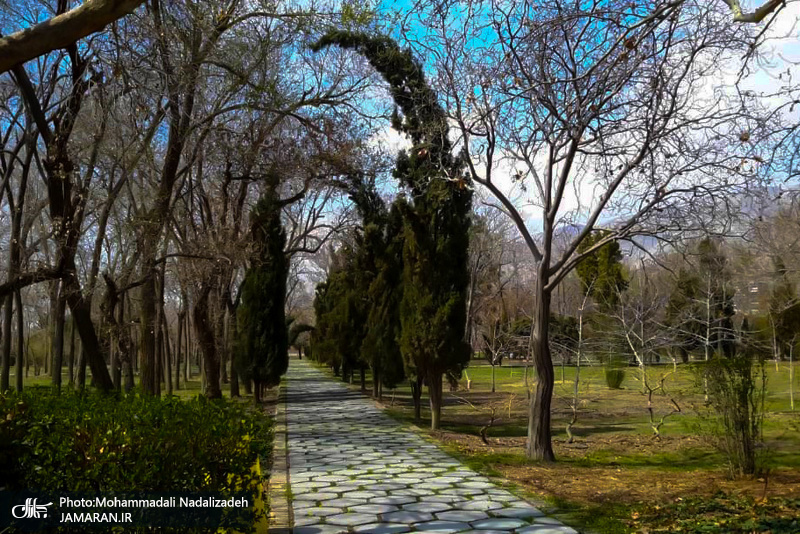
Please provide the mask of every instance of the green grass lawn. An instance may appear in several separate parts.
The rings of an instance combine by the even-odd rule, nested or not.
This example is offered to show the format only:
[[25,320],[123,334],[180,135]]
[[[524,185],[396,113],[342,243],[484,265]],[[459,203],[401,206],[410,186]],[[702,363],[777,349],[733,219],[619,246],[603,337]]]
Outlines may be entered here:
[[[182,376],[178,389],[173,388],[173,395],[182,398],[187,399],[199,395],[202,391],[202,384],[199,367],[193,365],[192,372],[192,377],[189,381],[185,381]],[[42,373],[37,376],[34,376],[32,369],[28,376],[24,377],[23,382],[23,387],[34,387],[32,386],[46,387],[52,385],[52,379],[49,374]],[[65,368],[62,372],[62,388],[68,388],[68,372]],[[13,387],[15,383],[15,372],[13,367],[10,374],[10,383]],[[229,389],[229,384],[223,384],[223,395],[228,397]],[[87,383],[91,383],[91,373],[87,368]],[[242,387],[241,392],[242,396],[252,398],[252,395],[246,395]],[[162,382],[162,396],[166,391],[166,387]],[[138,374],[135,378],[135,382],[138,386]]]
[[[659,365],[648,368],[647,381],[656,387],[664,376],[664,390],[653,394],[653,407],[656,420],[673,411],[672,398],[682,410],[667,417],[661,429],[662,439],[654,440],[639,368],[628,367],[621,389],[608,389],[601,366],[584,366],[580,371],[578,419],[573,428],[576,443],[568,444],[565,427],[571,417],[576,367],[556,366],[552,418],[553,441],[558,462],[553,466],[534,464],[523,455],[527,431],[528,390],[536,383],[532,368],[527,373],[519,361],[493,369],[482,360],[474,360],[459,382],[457,391],[445,391],[441,432],[430,433],[427,397],[423,395],[422,421],[415,423],[409,385],[401,384],[395,391],[385,391],[382,404],[391,416],[416,428],[477,470],[510,482],[518,493],[548,505],[564,521],[591,532],[614,533],[636,532],[666,524],[659,511],[673,506],[676,519],[696,508],[684,504],[693,497],[721,503],[717,515],[733,517],[746,508],[745,503],[766,493],[779,501],[791,498],[795,487],[800,488],[800,403],[791,411],[788,362],[767,362],[764,437],[769,475],[760,479],[729,480],[724,457],[714,449],[705,433],[703,385],[690,365]],[[727,523],[704,508],[707,518],[697,520],[698,532],[739,532],[737,523]],[[488,430],[489,446],[479,438],[481,427],[488,425],[493,410],[495,421]],[[790,509],[800,514],[800,502],[788,501]],[[773,532],[800,532],[792,527],[777,527]],[[794,387],[800,386],[797,375],[800,367],[795,363]],[[730,495],[740,496],[735,505],[726,502]],[[676,532],[689,531],[684,523]],[[372,386],[367,372],[367,390]],[[357,373],[353,389],[359,387]],[[495,392],[491,393],[493,371]],[[747,517],[740,520],[747,527]]]

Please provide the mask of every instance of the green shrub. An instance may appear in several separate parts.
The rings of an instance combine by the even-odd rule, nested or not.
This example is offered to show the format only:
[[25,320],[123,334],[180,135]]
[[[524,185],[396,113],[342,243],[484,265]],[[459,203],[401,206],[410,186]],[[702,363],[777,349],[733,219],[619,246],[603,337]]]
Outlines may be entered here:
[[257,458],[268,458],[271,441],[271,420],[240,403],[222,400],[210,401],[201,396],[188,401],[133,395],[117,397],[91,391],[58,393],[48,388],[30,388],[22,394],[0,395],[0,478],[7,490],[25,490],[87,492],[138,492],[191,491],[231,493],[246,492],[254,496],[261,484],[261,476],[252,470]]
[[713,445],[727,458],[731,477],[758,474],[763,466],[764,456],[767,451],[763,448],[762,428],[766,387],[766,376],[763,361],[754,361],[751,354],[744,350],[736,350],[730,358],[716,356],[709,361],[697,366],[707,394],[707,403],[711,410],[704,414],[701,422],[707,434],[711,436]]

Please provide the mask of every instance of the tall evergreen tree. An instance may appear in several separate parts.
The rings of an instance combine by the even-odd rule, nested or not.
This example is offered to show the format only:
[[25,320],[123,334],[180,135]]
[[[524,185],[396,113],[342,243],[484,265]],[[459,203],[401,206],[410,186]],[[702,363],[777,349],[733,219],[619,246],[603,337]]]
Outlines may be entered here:
[[406,367],[415,371],[418,385],[421,378],[428,386],[431,411],[431,429],[438,429],[440,423],[443,375],[457,377],[469,362],[470,350],[464,339],[466,316],[467,269],[469,218],[472,194],[469,179],[463,175],[464,158],[454,156],[448,133],[447,117],[435,94],[426,81],[422,67],[407,50],[402,50],[392,39],[336,30],[327,34],[312,47],[316,50],[333,45],[354,50],[364,56],[388,83],[397,109],[393,118],[393,127],[411,139],[413,148],[398,155],[394,176],[411,192],[412,202],[406,203],[403,261],[403,294],[400,313],[402,326],[400,344]]
[[[606,311],[614,309],[619,302],[620,295],[628,286],[621,261],[622,257],[619,242],[613,241],[603,246],[587,257],[577,266],[576,270],[581,282],[584,294],[589,294],[600,309]],[[610,232],[603,230],[599,230],[594,232],[582,242],[578,248],[579,253],[585,252],[607,236]]]
[[341,374],[342,380],[349,381],[352,372],[360,367],[360,349],[363,336],[363,304],[359,302],[360,296],[357,286],[355,262],[355,252],[352,246],[346,245],[337,253],[336,264],[325,282],[318,285],[314,304],[317,320],[317,326],[312,336],[312,352],[319,361],[330,366],[336,375]]
[[255,400],[259,402],[264,389],[277,385],[288,367],[288,336],[285,309],[286,288],[289,264],[284,251],[286,237],[281,221],[281,205],[275,185],[271,184],[259,200],[251,215],[251,230],[256,249],[244,279],[238,313],[238,329],[239,337],[235,364],[240,376],[245,380],[253,380]]
[[703,326],[700,319],[702,315],[699,302],[701,281],[698,276],[685,269],[680,269],[667,303],[665,314],[665,321],[673,333],[672,337],[683,362],[688,364],[690,351],[697,349],[701,344]]
[[786,360],[788,352],[800,333],[800,304],[794,286],[787,276],[788,272],[782,259],[774,258],[774,280],[769,302],[769,309],[770,325],[772,330],[777,356],[782,360]]
[[370,306],[366,323],[366,333],[361,347],[362,359],[368,363],[372,372],[373,382],[373,396],[379,397],[382,387],[394,388],[405,376],[403,360],[399,345],[399,339],[401,334],[400,303],[402,299],[403,245],[403,222],[399,206],[394,203],[382,228],[375,224],[368,224],[364,231],[364,246],[372,250],[381,250],[375,262],[375,277],[369,287],[367,296]]

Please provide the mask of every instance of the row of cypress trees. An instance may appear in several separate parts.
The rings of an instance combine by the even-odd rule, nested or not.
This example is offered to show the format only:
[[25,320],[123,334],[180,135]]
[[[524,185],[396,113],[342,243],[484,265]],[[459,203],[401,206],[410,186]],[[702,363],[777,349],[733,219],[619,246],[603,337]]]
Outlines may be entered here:
[[453,154],[445,113],[426,80],[421,65],[391,39],[343,31],[330,32],[312,47],[317,50],[334,45],[362,54],[387,81],[396,106],[392,126],[411,140],[412,149],[398,153],[394,174],[404,192],[388,209],[373,186],[358,178],[350,181],[351,197],[362,217],[362,227],[340,253],[340,262],[318,288],[314,305],[318,324],[312,336],[312,355],[347,376],[357,369],[363,374],[367,367],[373,374],[373,392],[378,395],[382,385],[392,387],[405,377],[411,381],[416,415],[419,419],[422,385],[428,386],[432,430],[440,426],[443,376],[455,381],[469,362],[470,348],[464,338],[466,321],[467,262],[472,189],[464,170],[465,156]]

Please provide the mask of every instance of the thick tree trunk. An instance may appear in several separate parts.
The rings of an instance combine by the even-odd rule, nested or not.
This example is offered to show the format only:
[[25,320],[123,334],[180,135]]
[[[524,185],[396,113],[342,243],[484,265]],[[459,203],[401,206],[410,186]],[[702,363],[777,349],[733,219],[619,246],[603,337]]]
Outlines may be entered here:
[[359,370],[360,370],[360,385],[362,393],[366,393],[366,382],[365,369],[362,365]]
[[75,388],[78,390],[82,390],[85,388],[86,378],[86,370],[87,366],[85,349],[82,348],[79,354],[77,362],[77,376],[75,384]]
[[554,384],[554,374],[548,338],[550,314],[550,293],[544,290],[547,283],[546,262],[541,262],[534,292],[534,313],[531,334],[531,346],[535,368],[537,375],[536,389],[530,403],[527,451],[527,456],[532,459],[550,462],[555,461],[551,440],[551,403]]
[[198,338],[203,357],[203,369],[205,377],[205,395],[210,398],[222,398],[220,386],[220,365],[211,324],[208,317],[209,312],[208,305],[210,286],[207,286],[201,293],[196,302],[193,311],[193,315],[196,333]]
[[431,412],[431,430],[439,430],[440,428],[443,390],[443,382],[441,374],[436,373],[438,376],[431,377],[428,382],[429,401]]
[[65,277],[66,299],[81,338],[81,355],[90,368],[92,373],[93,383],[102,391],[110,391],[114,388],[104,357],[103,351],[99,342],[91,317],[91,303],[83,298],[78,280],[75,276],[74,263],[70,262],[69,274]]
[[241,396],[239,385],[239,380],[238,373],[235,368],[236,367],[232,366],[230,376],[230,394],[232,398],[239,397]]
[[377,369],[373,369],[372,373],[372,397],[377,399],[379,395],[379,386],[380,382],[379,373]]
[[156,372],[156,337],[155,332],[156,310],[156,283],[151,269],[147,269],[148,273],[143,270],[142,275],[147,277],[139,291],[140,298],[139,319],[140,323],[139,344],[139,383],[143,392],[152,395],[158,395],[158,376]]

